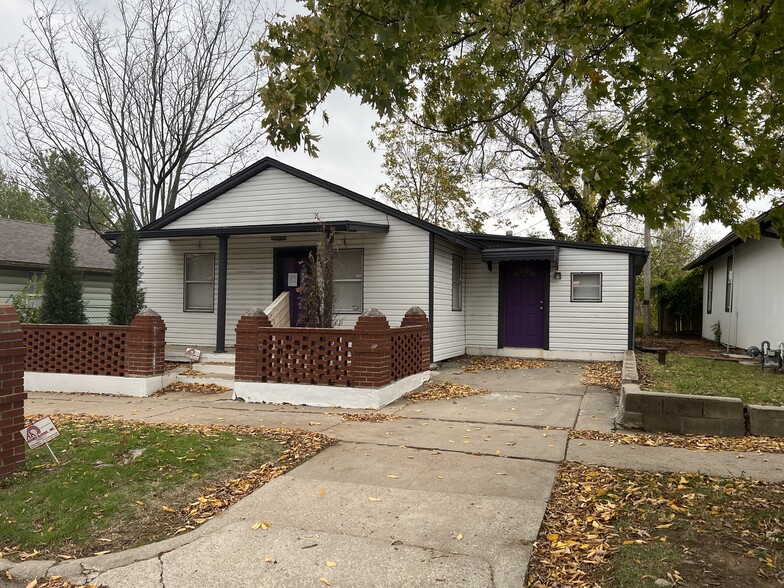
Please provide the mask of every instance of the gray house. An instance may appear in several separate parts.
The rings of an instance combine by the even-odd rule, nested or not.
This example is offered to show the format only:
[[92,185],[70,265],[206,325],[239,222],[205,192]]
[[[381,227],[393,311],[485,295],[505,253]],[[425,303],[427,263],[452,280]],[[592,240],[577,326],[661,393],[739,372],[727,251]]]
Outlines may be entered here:
[[[48,266],[49,255],[48,251],[54,235],[54,225],[41,224],[0,218],[0,301],[7,302],[14,293],[28,285],[31,280],[39,279]],[[103,239],[93,231],[85,229],[75,229],[74,246],[78,266],[84,273],[84,298],[88,322],[95,324],[108,324],[108,316],[111,297],[111,286],[114,258]]]

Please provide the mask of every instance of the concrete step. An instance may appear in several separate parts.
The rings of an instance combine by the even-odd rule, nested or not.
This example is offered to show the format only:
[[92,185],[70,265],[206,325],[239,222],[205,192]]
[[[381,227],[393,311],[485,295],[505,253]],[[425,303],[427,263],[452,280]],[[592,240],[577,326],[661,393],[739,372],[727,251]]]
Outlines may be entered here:
[[219,365],[201,362],[192,365],[192,369],[205,373],[214,374],[229,375],[233,377],[235,368],[234,364],[228,365]]
[[215,384],[229,388],[233,390],[234,388],[234,379],[233,375],[210,373],[205,373],[202,375],[187,375],[179,374],[177,377],[177,381],[184,383],[201,384]]

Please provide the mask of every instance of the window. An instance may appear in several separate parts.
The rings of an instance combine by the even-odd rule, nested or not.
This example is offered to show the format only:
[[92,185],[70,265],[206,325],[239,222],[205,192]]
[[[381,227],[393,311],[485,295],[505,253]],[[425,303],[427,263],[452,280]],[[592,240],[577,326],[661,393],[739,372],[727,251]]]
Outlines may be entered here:
[[463,299],[463,272],[463,258],[458,255],[452,255],[452,311],[462,311]]
[[725,312],[731,312],[732,308],[733,284],[733,257],[731,254],[727,259],[726,279],[725,298]]
[[708,270],[707,279],[707,314],[712,314],[713,292],[713,286],[714,268],[710,267]]
[[571,273],[571,302],[602,302],[602,273]]
[[335,302],[335,312],[352,313],[361,313],[363,309],[363,249],[345,249],[338,252],[335,261],[334,272]]
[[185,255],[184,284],[184,311],[201,312],[213,312],[214,290],[214,253],[192,253]]

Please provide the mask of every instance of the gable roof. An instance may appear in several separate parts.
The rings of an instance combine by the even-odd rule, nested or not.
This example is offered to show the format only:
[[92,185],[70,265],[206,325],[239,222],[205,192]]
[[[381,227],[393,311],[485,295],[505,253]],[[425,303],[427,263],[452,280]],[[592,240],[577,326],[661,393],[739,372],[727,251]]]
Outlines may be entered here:
[[[730,231],[727,235],[683,268],[689,270],[697,268],[730,251],[744,242],[734,231]],[[779,236],[772,228],[769,216],[770,211],[766,211],[755,218],[755,222],[760,225],[760,234],[764,237],[768,237],[779,238]]]
[[[35,269],[45,269],[49,263],[49,250],[54,234],[54,226],[50,225],[0,218],[0,265],[7,267],[15,267]],[[74,249],[79,269],[109,274],[114,268],[114,256],[108,251],[108,247],[101,237],[92,230],[76,228],[74,239]]]
[[141,238],[155,236],[169,224],[204,205],[267,169],[274,168],[381,212],[472,250],[480,250],[477,244],[459,234],[434,225],[375,200],[281,162],[271,157],[265,157],[231,176],[227,179],[140,229],[139,234]]

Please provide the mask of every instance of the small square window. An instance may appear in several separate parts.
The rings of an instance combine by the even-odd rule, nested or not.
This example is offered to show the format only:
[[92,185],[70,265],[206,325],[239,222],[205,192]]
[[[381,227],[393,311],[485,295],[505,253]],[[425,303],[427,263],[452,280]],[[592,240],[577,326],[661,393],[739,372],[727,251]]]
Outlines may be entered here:
[[214,253],[193,253],[185,255],[183,305],[184,312],[214,312]]
[[602,302],[602,273],[571,273],[571,302]]
[[452,311],[462,311],[463,299],[464,261],[463,263],[463,258],[458,255],[452,255]]
[[346,249],[339,251],[335,259],[334,274],[335,303],[334,308],[335,312],[346,313],[361,313],[363,309],[363,249]]

